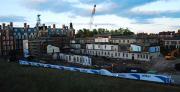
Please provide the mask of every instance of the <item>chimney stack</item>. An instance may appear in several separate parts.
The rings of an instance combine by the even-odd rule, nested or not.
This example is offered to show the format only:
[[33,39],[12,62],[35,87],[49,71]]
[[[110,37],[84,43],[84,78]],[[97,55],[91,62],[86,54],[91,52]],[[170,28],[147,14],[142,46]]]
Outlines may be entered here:
[[56,27],[55,23],[54,25],[53,23],[53,29],[57,28]]
[[13,27],[13,22],[10,22],[10,27]]
[[62,28],[63,29],[65,29],[65,25],[63,23]]
[[27,28],[27,23],[24,23],[24,28]]
[[9,30],[10,25],[8,23],[7,27]]
[[5,23],[2,24],[2,29],[5,29]]
[[73,25],[71,21],[70,24],[70,29],[73,29]]

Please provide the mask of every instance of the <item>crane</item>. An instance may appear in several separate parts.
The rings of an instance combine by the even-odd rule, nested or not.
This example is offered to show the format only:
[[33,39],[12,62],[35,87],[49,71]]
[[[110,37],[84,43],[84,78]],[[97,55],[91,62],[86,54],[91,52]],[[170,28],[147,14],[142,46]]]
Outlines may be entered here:
[[90,27],[90,31],[93,24],[94,17],[96,10],[96,5],[94,5],[91,16],[90,21],[90,25],[89,23]]
[[89,26],[89,30],[92,30],[92,26],[96,26],[94,27],[101,26],[106,26],[117,27],[117,25],[110,23],[93,23],[94,19],[94,16],[96,12],[96,5],[94,5],[93,9],[91,14],[90,21],[89,23],[73,23],[73,24],[78,26],[81,25],[79,26],[85,25]]

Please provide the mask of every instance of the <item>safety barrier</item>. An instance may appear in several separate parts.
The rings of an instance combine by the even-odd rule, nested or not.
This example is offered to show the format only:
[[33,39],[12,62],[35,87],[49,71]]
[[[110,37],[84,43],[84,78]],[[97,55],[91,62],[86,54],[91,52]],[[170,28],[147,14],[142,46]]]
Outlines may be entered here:
[[23,60],[19,60],[19,64],[24,65],[29,65],[38,67],[51,68],[62,70],[76,71],[85,73],[94,74],[109,76],[116,77],[131,79],[140,80],[149,81],[161,83],[167,84],[171,84],[172,82],[172,80],[170,76],[164,75],[151,74],[139,73],[112,73],[107,70],[103,69],[98,70],[94,69],[76,68],[78,67],[70,67],[58,65],[47,64],[35,62],[31,62]]

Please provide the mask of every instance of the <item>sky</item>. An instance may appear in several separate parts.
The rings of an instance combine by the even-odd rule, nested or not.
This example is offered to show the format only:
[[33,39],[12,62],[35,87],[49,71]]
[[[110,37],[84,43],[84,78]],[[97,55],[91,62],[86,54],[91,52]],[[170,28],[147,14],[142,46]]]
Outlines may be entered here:
[[57,27],[62,27],[63,24],[68,25],[71,21],[74,25],[74,28],[77,29],[85,28],[89,28],[90,19],[93,7],[96,3],[96,12],[94,16],[92,29],[94,28],[98,28],[117,29],[121,27],[124,28],[128,28],[136,33],[142,32],[153,33],[157,33],[161,31],[177,31],[180,27],[180,0],[2,0],[0,7],[0,23],[6,23],[13,22],[15,26],[23,26],[23,23],[28,23],[31,27],[35,26],[37,18],[37,14],[41,14],[41,23],[44,23],[49,26],[49,25],[56,24]]

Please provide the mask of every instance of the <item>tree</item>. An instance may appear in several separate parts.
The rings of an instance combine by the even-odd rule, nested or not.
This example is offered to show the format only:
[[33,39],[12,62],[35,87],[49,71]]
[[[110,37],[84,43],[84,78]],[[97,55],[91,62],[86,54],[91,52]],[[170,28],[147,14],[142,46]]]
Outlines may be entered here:
[[128,28],[124,29],[125,28],[120,28],[116,30],[109,30],[102,28],[97,29],[93,29],[93,31],[91,31],[88,29],[84,29],[86,28],[78,30],[78,33],[77,31],[76,37],[93,37],[95,35],[100,34],[104,34],[119,35],[123,35],[127,36],[130,35],[134,35],[134,32],[130,31]]
[[124,29],[123,35],[134,35],[133,31],[132,33],[127,27],[126,29]]

